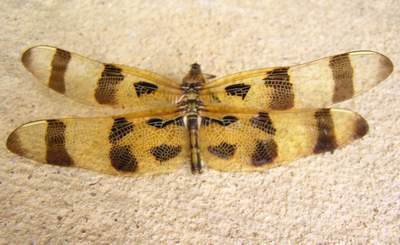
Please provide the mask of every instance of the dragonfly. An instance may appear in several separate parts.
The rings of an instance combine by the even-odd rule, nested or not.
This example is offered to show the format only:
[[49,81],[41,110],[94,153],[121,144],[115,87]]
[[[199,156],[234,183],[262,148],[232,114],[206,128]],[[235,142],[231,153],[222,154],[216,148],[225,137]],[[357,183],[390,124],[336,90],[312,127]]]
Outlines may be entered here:
[[30,122],[19,127],[10,134],[6,143],[9,150],[18,155],[44,163],[61,166],[78,167],[106,174],[128,176],[148,175],[172,172],[189,162],[193,173],[200,173],[207,168],[223,171],[261,171],[284,164],[305,156],[333,151],[363,137],[370,130],[367,121],[357,113],[344,109],[328,108],[332,104],[344,101],[366,91],[387,78],[393,72],[393,65],[389,58],[375,51],[355,51],[332,56],[297,65],[250,70],[219,78],[202,72],[201,66],[195,62],[181,81],[176,81],[146,70],[116,64],[99,62],[59,48],[48,46],[35,46],[25,51],[21,59],[24,66],[40,81],[56,92],[86,104],[133,109],[131,113],[106,117],[49,119]]

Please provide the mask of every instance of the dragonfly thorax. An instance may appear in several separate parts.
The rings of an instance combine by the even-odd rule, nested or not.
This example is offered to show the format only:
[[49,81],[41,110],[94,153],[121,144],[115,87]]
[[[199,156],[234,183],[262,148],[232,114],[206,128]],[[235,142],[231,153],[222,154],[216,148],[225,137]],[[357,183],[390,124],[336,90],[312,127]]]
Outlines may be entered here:
[[178,102],[178,106],[181,111],[185,112],[185,114],[195,114],[200,110],[203,108],[203,104],[197,92],[191,92],[193,91],[184,93]]
[[187,114],[194,114],[198,112],[201,108],[203,104],[199,96],[199,92],[205,83],[205,79],[202,72],[199,64],[195,63],[191,65],[191,69],[183,79],[181,87],[183,91],[183,96],[179,99],[178,104],[179,108]]

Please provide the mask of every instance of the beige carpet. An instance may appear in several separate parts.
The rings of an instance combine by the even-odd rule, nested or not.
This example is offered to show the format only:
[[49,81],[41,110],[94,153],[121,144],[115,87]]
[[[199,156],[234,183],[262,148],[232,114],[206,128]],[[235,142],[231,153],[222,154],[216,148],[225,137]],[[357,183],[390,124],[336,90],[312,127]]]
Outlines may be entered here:
[[[400,243],[400,126],[400,74],[397,68],[400,61],[400,1],[308,1],[214,1],[210,0],[188,1],[110,1],[23,1],[7,0],[0,3],[0,111],[1,115],[0,214],[0,244],[146,244],[165,243],[200,244],[285,242],[298,243]],[[210,170],[199,176],[192,176],[188,166],[172,174],[153,177],[130,178],[114,177],[77,169],[41,165],[8,152],[4,145],[7,135],[20,124],[37,119],[76,116],[111,115],[114,110],[83,106],[49,90],[34,79],[20,64],[20,53],[28,47],[40,44],[49,44],[105,61],[126,64],[152,70],[179,80],[192,62],[200,62],[206,72],[221,75],[255,68],[298,63],[350,50],[369,49],[384,53],[392,59],[396,69],[391,77],[367,93],[339,106],[349,108],[362,114],[370,124],[370,133],[364,138],[334,153],[310,157],[261,173],[222,173]]]

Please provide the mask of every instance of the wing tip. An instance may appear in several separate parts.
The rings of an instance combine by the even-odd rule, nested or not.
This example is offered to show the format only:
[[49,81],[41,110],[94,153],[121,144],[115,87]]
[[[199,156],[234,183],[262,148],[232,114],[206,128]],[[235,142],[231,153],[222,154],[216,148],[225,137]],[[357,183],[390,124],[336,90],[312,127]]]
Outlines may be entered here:
[[384,80],[388,77],[390,76],[393,71],[394,67],[393,62],[386,56],[382,54],[378,53],[377,53],[380,57],[379,61],[380,63],[380,71],[381,71],[378,76],[380,80]]
[[369,131],[369,127],[368,123],[362,116],[358,116],[358,117],[355,121],[354,128],[353,139],[357,139],[361,138],[366,135]]
[[376,76],[378,81],[382,81],[389,77],[392,72],[393,72],[394,66],[393,62],[390,59],[390,58],[383,54],[379,52],[370,50],[361,50],[359,51],[355,51],[355,53],[363,55],[367,55],[366,54],[374,56],[378,59],[377,70],[378,71]]
[[6,144],[7,149],[12,152],[16,154],[21,156],[25,155],[26,152],[25,151],[22,147],[21,141],[19,136],[18,133],[19,128],[17,128],[8,136]]
[[29,70],[29,68],[32,62],[32,56],[33,52],[41,49],[56,50],[57,48],[52,46],[46,45],[38,45],[30,47],[25,50],[24,51],[21,56],[21,61],[25,67]]
[[29,68],[31,64],[32,58],[31,60],[32,54],[32,50],[36,47],[32,47],[24,51],[21,57],[21,61],[25,68],[29,70]]

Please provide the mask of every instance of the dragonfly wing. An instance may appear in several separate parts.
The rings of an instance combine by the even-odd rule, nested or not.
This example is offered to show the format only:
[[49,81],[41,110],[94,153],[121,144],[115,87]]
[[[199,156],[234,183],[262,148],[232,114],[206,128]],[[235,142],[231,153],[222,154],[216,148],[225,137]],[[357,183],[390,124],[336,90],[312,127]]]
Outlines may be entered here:
[[78,167],[114,175],[141,175],[165,173],[172,171],[184,164],[189,158],[189,138],[181,116],[177,114],[171,115],[144,117],[138,117],[131,115],[124,115],[116,117],[88,118],[76,118],[45,120],[28,123],[16,129],[9,137],[7,141],[7,146],[9,150],[19,155],[41,162],[56,165]]
[[22,62],[27,69],[39,80],[55,91],[81,102],[92,105],[106,105],[118,107],[130,107],[133,111],[157,109],[174,106],[181,93],[179,86],[176,82],[154,73],[136,68],[113,64],[105,64],[58,48],[46,46],[36,46],[25,51],[22,57]]
[[200,148],[203,158],[210,168],[225,171],[254,171],[267,169],[298,158],[334,150],[364,136],[368,130],[368,124],[361,116],[351,111],[338,109],[301,109],[294,111],[278,111],[243,114],[235,114],[205,113],[202,117],[202,124],[200,128]]
[[210,111],[241,111],[248,108],[253,108],[259,110],[283,110],[301,108],[322,108],[351,98],[369,89],[385,79],[392,73],[393,64],[386,56],[372,51],[355,51],[325,58],[304,64],[287,67],[268,68],[238,73],[217,79],[207,84],[201,92],[201,98]]

